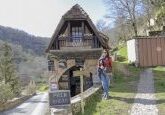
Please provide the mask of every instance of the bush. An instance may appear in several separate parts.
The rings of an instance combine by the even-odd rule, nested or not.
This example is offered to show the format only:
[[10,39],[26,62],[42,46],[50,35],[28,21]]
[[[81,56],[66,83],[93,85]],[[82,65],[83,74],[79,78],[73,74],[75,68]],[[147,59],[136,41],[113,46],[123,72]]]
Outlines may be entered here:
[[124,56],[118,55],[117,56],[117,61],[122,62],[127,61],[127,60]]
[[4,103],[8,100],[13,98],[14,96],[13,92],[12,92],[9,84],[0,84],[0,90],[1,88],[0,95],[0,104]]
[[38,83],[37,86],[37,90],[41,92],[47,91],[49,89],[48,84],[44,83]]

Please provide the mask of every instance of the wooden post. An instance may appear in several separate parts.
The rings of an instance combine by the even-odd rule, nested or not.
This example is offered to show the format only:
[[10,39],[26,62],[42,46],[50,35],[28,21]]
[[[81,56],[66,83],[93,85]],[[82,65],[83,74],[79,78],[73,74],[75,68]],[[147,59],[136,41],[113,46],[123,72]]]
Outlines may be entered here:
[[[80,82],[81,86],[81,106],[82,114],[84,114],[84,105],[83,98],[84,100],[83,91],[83,75],[84,74],[80,75],[80,80],[81,84]],[[83,71],[81,67],[80,70],[81,71]]]
[[82,41],[84,41],[84,21],[82,21]]
[[59,42],[58,43],[59,39],[59,35],[56,40],[55,38],[54,45],[55,49],[58,49],[59,47],[58,48]]
[[84,100],[83,87],[83,75],[87,75],[87,72],[84,71],[83,68],[80,68],[80,71],[77,71],[73,72],[74,76],[80,76],[80,80],[81,94],[81,111],[83,115],[84,113],[84,103],[83,98]]
[[68,37],[67,41],[71,42],[71,24],[70,23],[72,22],[68,21],[68,35],[69,39]]

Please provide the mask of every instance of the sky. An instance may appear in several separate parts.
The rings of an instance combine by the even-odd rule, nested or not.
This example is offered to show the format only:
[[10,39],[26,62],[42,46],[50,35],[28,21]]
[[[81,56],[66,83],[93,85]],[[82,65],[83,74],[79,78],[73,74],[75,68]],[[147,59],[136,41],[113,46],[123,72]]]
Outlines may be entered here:
[[106,9],[105,5],[102,0],[0,0],[0,25],[15,28],[27,32],[36,36],[49,37],[51,37],[56,27],[60,20],[62,15],[67,11],[74,5],[78,3],[88,14],[94,23],[95,25],[97,21],[101,19],[105,20],[104,17],[106,14]]

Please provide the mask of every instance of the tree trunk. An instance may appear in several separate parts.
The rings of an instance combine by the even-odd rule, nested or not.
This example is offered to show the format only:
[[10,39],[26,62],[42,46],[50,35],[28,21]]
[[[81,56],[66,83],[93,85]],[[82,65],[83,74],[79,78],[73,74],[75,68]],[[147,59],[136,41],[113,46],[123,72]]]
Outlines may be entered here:
[[134,35],[137,36],[138,36],[137,27],[136,22],[133,22],[132,24],[134,32]]

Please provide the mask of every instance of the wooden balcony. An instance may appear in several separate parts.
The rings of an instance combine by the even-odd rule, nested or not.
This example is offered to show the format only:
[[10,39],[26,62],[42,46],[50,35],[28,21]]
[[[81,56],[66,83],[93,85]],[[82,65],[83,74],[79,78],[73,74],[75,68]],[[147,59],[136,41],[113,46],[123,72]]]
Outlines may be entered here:
[[92,39],[96,36],[85,36],[82,38],[78,38],[64,37],[60,37],[58,40],[59,48],[62,50],[67,49],[71,49],[69,50],[74,49],[81,48],[88,49],[92,48],[94,45],[94,43],[98,43],[93,41],[96,39]]

